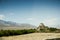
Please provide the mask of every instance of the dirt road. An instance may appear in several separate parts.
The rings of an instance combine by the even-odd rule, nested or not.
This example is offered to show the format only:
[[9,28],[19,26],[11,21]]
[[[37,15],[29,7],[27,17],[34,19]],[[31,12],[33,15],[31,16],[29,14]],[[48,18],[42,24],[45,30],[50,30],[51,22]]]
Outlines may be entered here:
[[0,40],[43,40],[55,38],[60,38],[60,33],[30,33],[32,34],[28,34],[15,36],[3,37],[1,38],[0,36]]

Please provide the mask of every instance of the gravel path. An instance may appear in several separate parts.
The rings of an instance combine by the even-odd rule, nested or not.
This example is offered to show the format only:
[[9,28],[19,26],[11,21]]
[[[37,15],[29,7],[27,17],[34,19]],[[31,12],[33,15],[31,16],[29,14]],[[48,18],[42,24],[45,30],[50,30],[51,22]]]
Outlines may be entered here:
[[60,38],[60,33],[30,33],[32,34],[28,34],[15,36],[3,37],[1,38],[0,36],[0,40],[43,40],[55,38]]

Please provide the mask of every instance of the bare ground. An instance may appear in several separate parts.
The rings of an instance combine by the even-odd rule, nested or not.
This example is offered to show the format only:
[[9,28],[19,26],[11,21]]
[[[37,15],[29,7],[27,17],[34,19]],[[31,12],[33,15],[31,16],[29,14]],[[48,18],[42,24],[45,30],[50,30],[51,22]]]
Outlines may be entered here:
[[60,33],[32,33],[30,34],[20,35],[16,36],[12,36],[4,37],[0,37],[0,40],[43,40],[55,38],[60,38]]

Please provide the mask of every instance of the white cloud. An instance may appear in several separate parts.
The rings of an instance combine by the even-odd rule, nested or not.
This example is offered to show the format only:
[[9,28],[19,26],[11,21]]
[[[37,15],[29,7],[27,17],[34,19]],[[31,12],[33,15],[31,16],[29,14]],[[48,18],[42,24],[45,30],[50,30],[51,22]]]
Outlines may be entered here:
[[33,20],[33,18],[27,18],[27,20]]
[[0,15],[0,20],[2,20],[6,17],[4,15]]

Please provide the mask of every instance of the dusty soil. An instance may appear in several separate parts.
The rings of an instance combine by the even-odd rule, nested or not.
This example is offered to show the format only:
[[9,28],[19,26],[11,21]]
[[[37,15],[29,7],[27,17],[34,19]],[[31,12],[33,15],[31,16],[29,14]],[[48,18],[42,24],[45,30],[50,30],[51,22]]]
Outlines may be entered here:
[[32,33],[30,34],[20,35],[16,36],[12,36],[4,37],[0,37],[0,40],[43,40],[55,38],[60,38],[60,33]]

